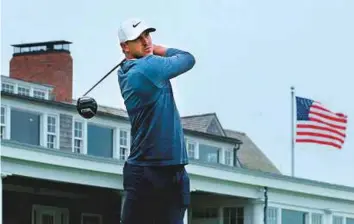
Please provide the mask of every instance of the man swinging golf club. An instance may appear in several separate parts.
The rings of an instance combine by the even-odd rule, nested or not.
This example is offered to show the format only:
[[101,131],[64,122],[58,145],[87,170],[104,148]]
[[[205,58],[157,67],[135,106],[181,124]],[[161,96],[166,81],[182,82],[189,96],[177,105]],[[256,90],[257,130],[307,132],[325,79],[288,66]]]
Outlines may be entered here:
[[190,181],[184,166],[189,163],[185,146],[184,137],[180,116],[175,103],[170,79],[182,74],[192,69],[195,63],[195,59],[193,55],[185,51],[153,45],[150,33],[157,30],[147,25],[142,19],[130,19],[122,22],[118,33],[121,49],[125,55],[125,59],[118,71],[118,79],[120,88],[131,123],[131,151],[123,170],[123,181],[125,196],[122,209],[121,224],[176,224],[183,223],[184,214],[190,202]]

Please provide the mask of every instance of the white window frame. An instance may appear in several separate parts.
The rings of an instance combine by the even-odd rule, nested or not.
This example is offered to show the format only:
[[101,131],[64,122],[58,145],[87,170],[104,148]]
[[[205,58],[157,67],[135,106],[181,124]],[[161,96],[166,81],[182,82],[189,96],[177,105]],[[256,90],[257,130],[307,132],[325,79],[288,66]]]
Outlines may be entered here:
[[274,207],[271,207],[271,206],[266,209],[268,209],[267,212],[267,223],[272,224],[278,224],[279,220],[278,217],[279,219],[279,217],[278,213],[280,213],[278,208]]
[[85,127],[84,125],[85,131],[85,136],[84,134],[85,144],[85,154],[88,154],[87,149],[88,151],[88,140],[87,142],[88,126],[89,124],[97,126],[104,128],[112,129],[113,131],[112,153],[112,158],[115,158],[117,154],[116,154],[118,150],[117,151],[118,147],[117,147],[119,144],[119,137],[118,139],[119,133],[118,128],[117,128],[111,124],[113,123],[107,120],[103,119],[101,119],[96,117],[95,120],[96,121],[85,122]]
[[[46,99],[48,98],[48,94],[47,91],[42,90],[37,88],[32,88],[34,89],[29,91],[31,92],[32,90],[33,94],[32,96],[35,98],[42,99]],[[38,92],[43,94],[43,97],[41,97],[35,96],[35,92]]]
[[[223,157],[224,157],[223,160],[224,164],[229,166],[233,166],[234,159],[233,156],[234,158],[233,154],[233,152],[234,154],[233,149],[226,148],[222,149],[224,150]],[[230,164],[227,163],[227,153],[230,153]]]
[[9,114],[9,110],[7,106],[5,105],[1,105],[1,108],[4,108],[4,123],[1,123],[1,127],[4,127],[4,131],[5,130],[3,134],[2,139],[7,139],[9,138],[10,132],[8,132],[9,126],[11,125],[7,125],[11,122],[8,120]]
[[[8,82],[2,82],[1,89],[2,91],[11,93],[15,93],[16,91],[16,85]],[[12,92],[6,90],[8,89],[5,89],[4,91],[3,86],[4,85],[12,86],[13,90]]]
[[[332,224],[345,224],[346,220],[345,217],[344,217],[340,215],[333,215],[333,219]],[[335,223],[335,218],[337,218],[341,220],[341,222],[340,223],[336,222]]]
[[[188,158],[197,159],[197,142],[189,139],[186,139],[186,145]],[[189,145],[193,145],[194,146],[193,150],[193,154],[191,156],[190,154],[190,150]]]
[[39,126],[40,124],[39,131],[39,146],[46,147],[45,139],[45,135],[43,131],[46,127],[44,126],[45,120],[45,113],[38,110],[30,109],[23,106],[9,106],[1,105],[6,107],[6,111],[7,115],[6,120],[7,124],[8,124],[6,128],[6,135],[7,139],[11,139],[11,113],[12,109],[18,110],[30,113],[34,113],[38,115],[39,115]]
[[[18,88],[22,88],[29,89],[29,95],[26,96],[43,99],[49,100],[49,92],[51,91],[50,88],[43,86],[37,85],[33,85],[33,83],[30,83],[22,81],[14,80],[10,80],[12,81],[2,81],[2,85],[1,87],[2,91],[6,92],[10,92],[3,89],[3,85],[8,85],[13,87],[13,94],[19,94]],[[44,93],[44,98],[40,97],[35,97],[34,94],[35,90],[36,91]],[[23,95],[22,93],[21,95]]]
[[[311,214],[310,212],[311,218],[311,224],[324,224],[324,215],[322,213],[312,212]],[[316,222],[314,222],[318,220],[315,218],[319,217],[320,219],[320,223]]]
[[[59,116],[55,114],[49,113],[44,116],[45,118],[44,124],[45,130],[44,128],[45,147],[48,148],[48,135],[54,135],[55,137],[54,148],[52,149],[59,149],[59,142],[60,138],[59,127],[60,123],[59,122]],[[55,133],[49,133],[48,130],[48,121],[49,117],[51,117],[55,118]]]
[[[224,209],[231,209],[235,211],[235,215],[237,215],[233,218],[237,218],[236,219],[240,216],[242,217],[243,215],[242,213],[238,213],[239,208],[240,209],[244,209],[243,210],[245,209],[243,207],[235,206],[236,207],[232,206],[222,206],[221,208],[220,206],[219,213],[220,217],[221,215],[221,219],[224,219]],[[245,222],[245,217],[243,217],[243,218]],[[233,216],[230,216],[228,217],[232,217]]]
[[11,139],[11,112],[13,109],[35,114],[39,115],[39,136],[40,140],[39,145],[40,146],[44,148],[47,148],[47,122],[48,116],[52,116],[56,117],[56,144],[57,148],[55,149],[59,149],[60,145],[60,119],[59,114],[52,110],[46,108],[42,110],[41,107],[33,106],[35,107],[30,107],[29,108],[27,104],[20,104],[16,102],[12,103],[10,103],[6,100],[4,100],[4,103],[0,105],[6,108],[6,133],[6,139]]
[[[61,208],[57,207],[34,204],[32,207],[32,224],[42,224],[39,218],[39,222],[36,220],[35,220],[38,215],[45,214],[52,214],[54,217],[54,223],[60,223],[69,224],[69,210],[66,208]],[[64,219],[65,219],[63,223],[61,219],[62,215],[63,215]]]
[[[17,89],[17,94],[20,95],[27,96],[31,96],[31,88],[27,86],[23,85],[18,85],[16,89]],[[24,94],[20,94],[19,91],[20,88],[27,90],[28,90],[28,95]]]
[[[126,160],[128,157],[130,153],[130,130],[123,128],[118,128],[116,129],[117,133],[117,141],[116,145],[117,145],[116,149],[116,153],[115,155],[117,159],[122,160],[121,155],[121,148],[124,148],[125,150],[124,160]],[[127,144],[125,145],[121,145],[120,140],[122,136],[121,137],[121,132],[126,132],[126,140]]]
[[[86,140],[85,142],[87,132],[85,131],[86,129],[86,122],[83,120],[75,118],[73,118],[72,129],[72,152],[77,153],[75,150],[75,140],[81,140],[81,145],[80,154],[86,154],[87,149],[86,148]],[[77,122],[82,124],[82,128],[81,133],[82,131],[82,137],[76,137],[75,134],[75,123]]]
[[81,224],[84,224],[83,220],[85,216],[88,217],[98,217],[99,219],[99,224],[102,224],[102,216],[101,214],[87,213],[81,213]]
[[188,155],[188,143],[194,144],[194,157],[192,158],[197,159],[199,159],[199,141],[189,137],[187,137],[186,136],[185,141],[187,152]]
[[[220,158],[218,159],[220,160],[216,162],[216,164],[223,164],[224,158],[223,151],[224,153],[224,148],[221,146],[211,142],[205,141],[199,142],[198,140],[198,158],[199,160],[200,148],[200,144],[213,147],[218,148],[217,154],[217,158],[216,159]],[[202,162],[210,163],[214,164],[215,162],[213,162],[212,163],[211,158],[206,159],[209,161],[204,161]]]

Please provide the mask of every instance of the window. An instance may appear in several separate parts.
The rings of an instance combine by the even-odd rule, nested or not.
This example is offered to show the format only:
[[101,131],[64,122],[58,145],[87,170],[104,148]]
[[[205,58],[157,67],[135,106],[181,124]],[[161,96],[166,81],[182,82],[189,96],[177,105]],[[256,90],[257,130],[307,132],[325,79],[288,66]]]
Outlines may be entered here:
[[48,116],[47,119],[47,147],[50,148],[57,148],[57,127],[56,120],[57,120],[55,116]]
[[3,106],[1,106],[1,129],[0,138],[2,139],[6,138],[6,108]]
[[87,154],[95,156],[112,158],[113,152],[113,129],[108,127],[101,126],[93,124],[88,124],[87,129],[88,127],[87,134]]
[[20,142],[28,144],[36,145],[40,145],[40,116],[38,113],[30,112],[27,111],[14,108],[11,108],[11,134],[11,139]]
[[33,46],[29,48],[31,50],[28,50],[32,52],[45,51],[46,50],[46,46]]
[[61,44],[58,44],[54,45],[54,47],[55,50],[59,50],[63,49],[63,45]]
[[30,51],[30,48],[28,47],[22,47],[21,49],[21,53],[28,52]]
[[224,154],[225,160],[225,164],[231,166],[232,164],[233,159],[232,158],[232,154],[233,156],[232,150],[225,150],[225,156]]
[[299,211],[284,209],[282,209],[282,222],[280,223],[293,224],[304,224],[308,223],[307,221],[308,213],[303,212]]
[[63,49],[65,50],[69,50],[69,44],[63,44]]
[[20,53],[21,52],[21,48],[19,47],[14,47],[13,50],[14,48],[14,53]]
[[347,218],[346,220],[346,224],[354,224],[354,218]]
[[312,224],[323,224],[322,218],[322,214],[314,213],[312,213],[311,218]]
[[195,158],[195,143],[189,142],[187,143],[187,147],[188,157],[191,158]]
[[78,153],[82,153],[83,149],[83,123],[78,121],[75,121],[74,124],[74,152]]
[[81,215],[81,224],[101,224],[102,222],[102,216],[97,214],[91,214],[85,213]]
[[45,92],[40,90],[34,90],[33,93],[33,97],[43,99],[45,99]]
[[333,216],[333,224],[343,224],[343,217],[337,216]]
[[268,207],[267,210],[267,224],[277,224],[278,222],[278,209],[273,207]]
[[199,159],[206,162],[215,163],[219,163],[219,156],[220,148],[208,145],[203,144],[199,144]]
[[210,207],[206,207],[208,208],[193,208],[192,213],[192,224],[195,220],[195,222],[202,223],[206,221],[208,221],[208,223],[217,223],[219,222],[218,209],[219,208]]
[[12,93],[14,93],[14,85],[6,83],[2,83],[2,91]]
[[30,89],[29,88],[21,87],[19,85],[18,90],[18,94],[21,95],[29,96],[30,94]]
[[47,99],[47,94],[48,90],[42,88],[38,88],[30,85],[24,86],[20,84],[15,84],[3,82],[2,85],[2,91],[20,95],[29,96],[36,98],[43,99]]
[[226,207],[224,208],[223,209],[223,223],[226,224],[243,224],[244,222],[243,213],[243,209],[242,207],[238,208],[236,207]]
[[120,130],[119,137],[119,142],[120,146],[119,151],[119,159],[122,160],[126,160],[126,157],[127,159],[129,153],[128,144],[128,132],[123,130]]
[[51,206],[33,205],[32,212],[33,219],[32,220],[32,224],[69,224],[69,216],[68,209],[52,207]]

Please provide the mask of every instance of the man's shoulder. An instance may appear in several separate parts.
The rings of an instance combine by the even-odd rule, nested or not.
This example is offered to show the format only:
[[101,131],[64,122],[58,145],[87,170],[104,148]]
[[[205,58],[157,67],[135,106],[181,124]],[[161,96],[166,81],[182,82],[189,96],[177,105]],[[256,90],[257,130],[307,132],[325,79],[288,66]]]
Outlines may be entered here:
[[149,68],[156,65],[153,63],[157,60],[157,56],[155,55],[147,55],[147,56],[137,59],[133,59],[133,60],[129,62],[129,71],[125,72],[127,73],[131,73],[142,72]]
[[163,64],[159,58],[161,56],[153,55],[149,55],[142,58],[135,60],[134,64],[131,68],[127,73],[128,74],[137,75],[141,75],[150,77],[150,76],[160,72],[161,67]]

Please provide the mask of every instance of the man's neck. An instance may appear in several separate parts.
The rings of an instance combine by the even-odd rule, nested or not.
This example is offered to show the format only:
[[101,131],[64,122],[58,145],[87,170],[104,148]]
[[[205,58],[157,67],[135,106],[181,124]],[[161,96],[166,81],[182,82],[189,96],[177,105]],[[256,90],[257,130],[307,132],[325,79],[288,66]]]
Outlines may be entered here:
[[126,60],[135,60],[145,57],[149,55],[152,55],[154,53],[150,53],[152,54],[148,54],[140,57],[134,57],[136,56],[126,54],[125,56]]
[[125,59],[128,60],[135,60],[138,58],[136,58],[131,55],[125,55]]

